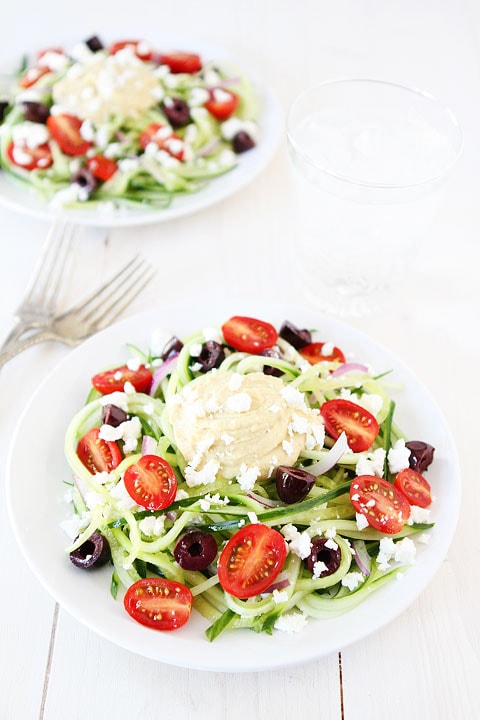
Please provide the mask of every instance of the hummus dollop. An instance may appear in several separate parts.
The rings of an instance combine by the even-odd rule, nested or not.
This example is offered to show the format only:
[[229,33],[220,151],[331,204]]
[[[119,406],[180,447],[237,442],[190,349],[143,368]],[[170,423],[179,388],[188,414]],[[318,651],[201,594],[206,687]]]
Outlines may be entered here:
[[236,479],[244,490],[250,490],[256,481],[270,477],[278,465],[293,465],[302,450],[322,447],[325,435],[323,420],[317,410],[307,407],[303,393],[278,378],[258,372],[243,375],[228,371],[214,371],[195,379],[169,400],[168,409],[176,444],[186,461],[185,475],[187,484],[193,486],[214,482],[217,478]]

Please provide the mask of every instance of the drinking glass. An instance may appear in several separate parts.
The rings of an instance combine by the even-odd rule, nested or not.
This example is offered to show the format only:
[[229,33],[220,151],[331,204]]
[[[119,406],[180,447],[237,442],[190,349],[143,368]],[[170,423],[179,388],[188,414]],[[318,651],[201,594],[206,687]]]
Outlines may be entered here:
[[293,102],[287,118],[287,138],[292,171],[294,206],[293,242],[296,279],[308,300],[321,310],[339,315],[360,316],[382,308],[401,285],[421,239],[430,230],[440,201],[442,188],[461,151],[463,133],[452,111],[427,92],[392,83],[368,79],[347,79],[324,82],[301,92]]

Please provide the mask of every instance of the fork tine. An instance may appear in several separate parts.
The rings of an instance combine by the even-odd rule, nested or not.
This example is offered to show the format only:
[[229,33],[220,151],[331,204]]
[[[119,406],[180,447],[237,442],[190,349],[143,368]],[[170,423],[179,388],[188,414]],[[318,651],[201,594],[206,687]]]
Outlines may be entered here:
[[54,223],[50,229],[32,277],[27,288],[21,307],[27,304],[39,304],[47,310],[54,306],[62,281],[63,274],[73,238],[74,229],[71,225],[64,223]]
[[152,279],[155,274],[156,270],[150,267],[147,262],[137,267],[135,272],[129,279],[128,284],[123,286],[120,297],[116,291],[112,293],[110,303],[96,309],[103,311],[90,319],[93,325],[98,329],[106,326],[113,322]]

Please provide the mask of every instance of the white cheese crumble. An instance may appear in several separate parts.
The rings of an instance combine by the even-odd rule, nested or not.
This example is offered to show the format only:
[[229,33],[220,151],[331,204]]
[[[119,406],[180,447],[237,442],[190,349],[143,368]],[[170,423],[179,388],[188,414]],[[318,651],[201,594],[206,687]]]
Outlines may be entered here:
[[356,465],[356,472],[357,476],[364,475],[374,475],[378,477],[383,477],[384,471],[384,465],[386,456],[386,452],[384,448],[378,448],[372,452],[367,452],[360,457]]
[[240,471],[236,478],[240,486],[243,491],[248,492],[252,490],[254,486],[256,481],[260,475],[260,469],[257,467],[249,467],[245,464],[241,464]]
[[134,415],[134,417],[121,423],[116,427],[105,424],[100,427],[99,437],[104,440],[109,441],[113,441],[122,440],[124,443],[124,452],[128,453],[133,451],[137,448],[138,442],[142,432],[142,427],[138,417]]
[[123,410],[124,412],[128,412],[128,399],[126,395],[122,392],[117,391],[112,393],[104,395],[100,398],[100,405],[105,406],[111,404],[116,406]]
[[351,591],[355,590],[365,579],[361,572],[348,572],[342,579],[341,582],[342,586],[347,587]]
[[250,395],[244,392],[240,392],[227,398],[224,404],[224,407],[227,412],[236,412],[240,413],[249,411],[252,403],[252,399]]
[[415,560],[416,548],[413,542],[410,538],[406,537],[399,541],[394,542],[392,538],[384,538],[380,541],[379,552],[376,559],[379,569],[383,571],[389,569],[392,560],[401,564],[413,564]]
[[274,628],[283,632],[292,633],[301,632],[307,623],[307,617],[302,613],[294,611],[286,614],[283,614],[275,621]]
[[155,516],[151,515],[144,518],[138,523],[139,528],[142,533],[148,537],[159,536],[165,533],[165,528],[164,526],[165,522],[165,515]]
[[287,542],[289,551],[301,558],[304,559],[310,555],[312,546],[311,538],[305,530],[301,534],[293,524],[287,524],[280,530]]
[[412,525],[416,523],[430,523],[430,511],[428,508],[424,508],[415,505],[411,505],[410,510],[410,515],[407,521],[407,525]]
[[274,589],[272,593],[272,596],[275,604],[277,605],[288,601],[288,593],[286,590],[280,591],[278,589]]
[[390,472],[397,473],[409,467],[410,450],[406,447],[404,439],[400,438],[395,443],[388,453],[388,461]]
[[360,531],[366,528],[369,524],[367,519],[365,515],[357,512],[356,515],[356,521],[357,527]]

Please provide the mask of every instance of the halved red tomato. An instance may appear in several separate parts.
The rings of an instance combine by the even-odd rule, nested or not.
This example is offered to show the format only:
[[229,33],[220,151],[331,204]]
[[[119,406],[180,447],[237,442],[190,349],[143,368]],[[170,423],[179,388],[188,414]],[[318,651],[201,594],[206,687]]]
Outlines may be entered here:
[[109,472],[119,465],[122,460],[122,454],[116,442],[103,440],[99,436],[100,428],[92,428],[79,441],[77,447],[77,454],[79,458],[92,475],[104,471]]
[[361,475],[353,480],[350,489],[350,498],[353,506],[357,512],[365,516],[370,526],[387,534],[393,534],[400,532],[410,515],[410,506],[405,496],[390,483],[383,479],[375,476]]
[[106,157],[102,155],[97,155],[87,159],[87,166],[93,175],[98,179],[102,181],[107,181],[114,175],[118,168],[118,166],[115,160]]
[[175,498],[177,490],[177,481],[174,471],[167,461],[157,455],[144,455],[135,463],[127,468],[124,475],[124,483],[128,493],[137,504],[151,511],[161,510],[169,507]]
[[415,505],[424,508],[428,507],[432,503],[431,491],[431,487],[427,480],[417,471],[411,468],[406,468],[398,473],[395,479],[394,485],[406,498],[411,505]]
[[67,114],[59,114],[57,115],[50,115],[47,119],[46,123],[52,136],[64,153],[71,156],[77,156],[84,155],[93,144],[83,138],[80,131],[82,120],[75,116]]
[[51,72],[51,69],[46,66],[38,65],[32,67],[28,69],[20,79],[18,83],[21,88],[26,89],[31,87],[42,77],[47,74]]
[[102,394],[108,394],[117,391],[121,393],[124,389],[125,382],[131,383],[137,392],[146,392],[149,388],[152,381],[153,375],[150,369],[142,365],[136,370],[129,369],[127,365],[104,371],[93,376],[91,380],[93,386]]
[[348,444],[352,452],[361,452],[369,449],[377,436],[379,431],[379,426],[375,417],[362,407],[348,400],[339,398],[327,401],[320,407],[320,412],[324,420],[327,433],[336,441],[342,432],[346,433]]
[[202,64],[200,56],[194,53],[178,52],[173,52],[165,54],[161,54],[159,59],[160,63],[168,66],[172,74],[185,73],[192,74],[198,72],[202,69]]
[[146,42],[137,40],[127,40],[123,41],[119,41],[112,44],[109,48],[109,53],[113,55],[130,46],[134,51],[136,56],[143,61],[151,61],[153,54],[153,52]]
[[205,108],[218,120],[223,121],[230,117],[235,111],[239,102],[239,97],[233,92],[220,88],[215,88],[210,90],[209,89],[210,99],[205,104]]
[[152,142],[156,144],[160,150],[164,150],[174,157],[179,161],[183,161],[185,147],[182,139],[176,134],[170,131],[169,127],[154,123],[150,123],[141,133],[139,138],[140,146],[144,149]]
[[300,354],[313,365],[319,362],[334,362],[345,363],[345,357],[343,353],[339,348],[323,342],[313,342],[300,349]]
[[238,530],[227,543],[219,558],[218,565],[218,575],[220,583],[224,590],[235,597],[243,599],[252,597],[266,590],[275,580],[281,571],[286,558],[286,547],[284,538],[279,532],[265,525],[258,523],[253,523],[245,526]]
[[242,352],[257,354],[266,349],[274,346],[278,338],[277,330],[269,323],[254,318],[242,316],[233,316],[222,325],[222,331],[227,344]]
[[180,628],[188,621],[193,607],[193,597],[190,589],[181,583],[161,578],[142,578],[131,585],[126,592],[124,599],[124,606],[128,614],[138,623],[157,630],[168,631]]
[[[7,148],[7,156],[10,162],[15,165],[29,171],[36,169],[44,170],[51,166],[53,162],[51,150],[49,144],[45,143],[33,148],[29,148],[23,145],[19,146],[11,142]],[[21,157],[24,162],[20,162],[19,153]]]

